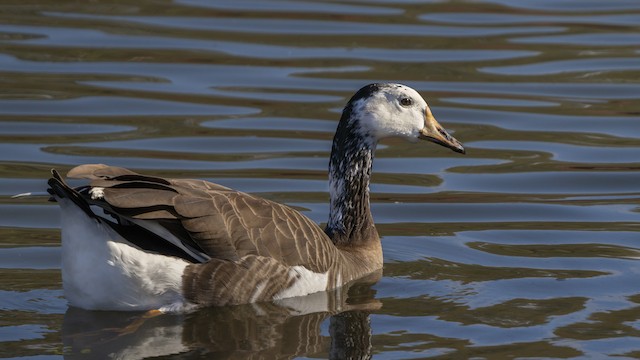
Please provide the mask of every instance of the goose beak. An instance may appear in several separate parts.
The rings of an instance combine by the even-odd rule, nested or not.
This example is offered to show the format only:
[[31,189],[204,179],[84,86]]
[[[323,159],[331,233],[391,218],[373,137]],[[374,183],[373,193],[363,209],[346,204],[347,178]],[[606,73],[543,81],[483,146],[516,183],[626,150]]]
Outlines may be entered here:
[[465,154],[465,150],[462,144],[445,130],[436,120],[428,109],[425,112],[425,126],[420,131],[418,138],[430,141],[450,149],[461,154]]

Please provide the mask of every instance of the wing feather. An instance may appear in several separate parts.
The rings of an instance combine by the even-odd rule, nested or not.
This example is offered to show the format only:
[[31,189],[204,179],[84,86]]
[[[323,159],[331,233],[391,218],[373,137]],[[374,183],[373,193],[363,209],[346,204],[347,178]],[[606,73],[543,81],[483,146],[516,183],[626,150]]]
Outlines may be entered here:
[[[290,207],[206,181],[167,179],[140,175],[126,169],[96,164],[76,167],[69,172],[69,176],[91,180],[91,187],[104,187],[104,199],[92,203],[106,208],[117,215],[129,217],[139,224],[143,222],[154,222],[160,224],[171,224],[173,234],[184,234],[190,238],[183,241],[195,243],[209,258],[237,261],[247,256],[267,257],[285,266],[303,265],[312,271],[323,273],[329,269],[331,255],[337,251],[330,239],[318,225],[296,210]],[[181,228],[176,232],[175,227]]]

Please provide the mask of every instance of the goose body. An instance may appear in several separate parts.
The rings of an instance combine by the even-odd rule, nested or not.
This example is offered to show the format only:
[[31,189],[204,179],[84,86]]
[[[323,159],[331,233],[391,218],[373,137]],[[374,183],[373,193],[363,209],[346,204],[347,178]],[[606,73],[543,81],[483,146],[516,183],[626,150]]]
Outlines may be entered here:
[[142,310],[181,311],[200,306],[227,305],[278,300],[334,289],[382,268],[382,250],[369,207],[369,182],[375,149],[379,140],[388,137],[401,137],[411,141],[426,139],[464,154],[464,148],[437,123],[425,101],[415,90],[401,84],[370,84],[359,90],[345,106],[334,138],[329,165],[330,207],[329,219],[325,230],[296,210],[281,204],[202,180],[170,179],[142,175],[126,169],[98,164],[81,165],[68,172],[67,177],[89,179],[89,185],[76,188],[69,187],[55,170],[49,182],[49,192],[61,207],[62,227],[62,275],[65,296],[71,305],[87,309],[112,310]]

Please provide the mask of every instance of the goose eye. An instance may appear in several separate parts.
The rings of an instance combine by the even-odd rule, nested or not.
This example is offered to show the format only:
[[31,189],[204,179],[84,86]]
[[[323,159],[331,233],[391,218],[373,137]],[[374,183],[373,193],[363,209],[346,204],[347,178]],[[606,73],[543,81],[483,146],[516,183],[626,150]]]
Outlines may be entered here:
[[412,105],[412,99],[404,97],[406,98],[400,98],[400,104],[405,107],[408,106]]

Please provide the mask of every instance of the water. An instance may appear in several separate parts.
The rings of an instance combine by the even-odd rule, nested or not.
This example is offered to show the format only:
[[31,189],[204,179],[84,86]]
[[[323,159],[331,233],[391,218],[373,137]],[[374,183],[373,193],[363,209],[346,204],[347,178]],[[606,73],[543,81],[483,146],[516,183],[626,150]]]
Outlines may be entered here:
[[[640,142],[640,3],[634,0],[588,1],[567,0],[391,1],[256,1],[210,2],[199,0],[125,3],[105,0],[92,2],[4,2],[0,12],[0,355],[4,358],[46,359],[69,358],[321,358],[368,357],[379,359],[548,357],[561,358],[640,357],[640,262],[639,226]],[[341,107],[356,89],[373,81],[397,81],[413,86],[425,96],[439,121],[467,146],[466,157],[429,144],[410,145],[398,140],[384,141],[377,154],[372,185],[372,206],[385,251],[385,269],[380,281],[286,303],[207,309],[188,315],[145,318],[140,314],[84,311],[67,307],[61,288],[58,208],[42,198],[10,199],[11,194],[43,190],[51,167],[63,172],[80,163],[107,163],[163,176],[203,178],[298,207],[316,222],[327,221],[326,168],[331,139]]]

